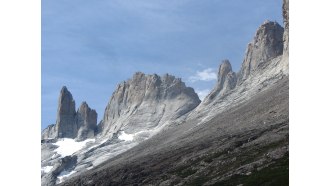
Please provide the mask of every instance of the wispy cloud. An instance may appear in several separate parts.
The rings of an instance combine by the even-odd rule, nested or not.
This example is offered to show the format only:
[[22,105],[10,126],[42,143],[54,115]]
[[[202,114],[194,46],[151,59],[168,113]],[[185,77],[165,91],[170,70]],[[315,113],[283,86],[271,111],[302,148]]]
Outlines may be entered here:
[[215,70],[216,69],[210,68],[206,68],[208,69],[205,69],[201,71],[197,71],[195,75],[189,77],[189,81],[193,82],[200,81],[210,81],[217,80],[217,74]]
[[210,89],[198,90],[197,88],[196,92],[198,95],[201,101],[202,100],[203,101],[206,96],[210,93]]

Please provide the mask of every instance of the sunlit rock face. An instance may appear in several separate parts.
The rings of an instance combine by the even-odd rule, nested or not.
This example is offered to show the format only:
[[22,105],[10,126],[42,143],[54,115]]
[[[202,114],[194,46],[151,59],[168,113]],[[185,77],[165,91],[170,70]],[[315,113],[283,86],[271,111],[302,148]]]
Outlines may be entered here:
[[102,129],[101,135],[111,137],[120,130],[122,130],[129,134],[144,131],[152,130],[160,127],[164,124],[169,123],[195,108],[200,102],[198,96],[192,88],[186,86],[180,79],[168,74],[161,77],[155,74],[151,75],[147,75],[138,71],[132,78],[119,84],[113,94],[105,110],[103,121],[100,126],[102,126],[101,131]]
[[97,115],[96,111],[90,108],[86,102],[83,102],[79,108],[77,112],[76,120],[78,128],[79,128],[77,135],[77,139],[79,140],[83,140],[88,138],[92,138],[94,137],[97,126]]
[[289,53],[289,0],[283,0],[282,12],[283,16],[284,28],[283,41],[284,39],[284,53],[287,54]]
[[270,61],[278,56],[282,55],[283,51],[283,34],[284,30],[277,22],[265,21],[258,29],[256,33],[252,42],[248,44],[244,60],[241,67],[240,71],[238,74],[238,81],[241,82],[248,78],[250,74],[254,71],[258,69],[258,66],[262,64]]
[[206,97],[204,102],[207,103],[208,103],[215,99],[214,98],[218,96],[222,96],[230,90],[234,89],[236,85],[237,80],[236,73],[232,71],[232,67],[229,61],[230,60],[223,60],[222,63],[219,68],[218,75],[217,79],[218,77],[217,83],[209,95]]
[[58,102],[57,118],[56,125],[56,137],[61,138],[75,138],[77,134],[78,130],[78,128],[75,121],[76,113],[75,106],[75,102],[73,98],[71,93],[68,91],[67,87],[64,86],[61,91],[60,94]]
[[79,141],[94,137],[97,126],[97,115],[96,111],[90,108],[86,102],[83,102],[77,112],[75,106],[75,102],[71,93],[64,85],[60,92],[58,103],[57,115],[56,124],[50,125],[42,131],[41,139],[67,138],[76,139]]

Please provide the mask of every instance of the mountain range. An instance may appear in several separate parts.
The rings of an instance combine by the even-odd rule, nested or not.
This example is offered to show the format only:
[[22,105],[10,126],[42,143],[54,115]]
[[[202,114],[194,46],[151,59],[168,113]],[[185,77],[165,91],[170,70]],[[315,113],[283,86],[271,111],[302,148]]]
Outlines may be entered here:
[[230,60],[224,59],[219,66],[216,83],[211,92],[201,101],[193,88],[187,87],[181,79],[168,74],[162,76],[137,72],[129,79],[118,84],[107,105],[101,121],[97,122],[97,113],[84,102],[76,110],[74,98],[66,86],[62,88],[59,96],[56,122],[42,131],[41,140],[41,175],[42,185],[180,185],[288,185],[289,123],[289,13],[288,0],[283,0],[283,12],[284,28],[276,22],[266,21],[258,28],[254,37],[248,46],[239,72],[233,72]]

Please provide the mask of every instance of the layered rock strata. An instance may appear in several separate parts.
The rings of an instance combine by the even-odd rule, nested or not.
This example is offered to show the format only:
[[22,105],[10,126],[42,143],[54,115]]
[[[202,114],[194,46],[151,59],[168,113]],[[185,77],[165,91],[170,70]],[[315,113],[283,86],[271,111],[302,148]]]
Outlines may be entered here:
[[283,54],[283,34],[284,30],[277,22],[265,21],[258,29],[256,33],[252,42],[248,44],[245,56],[240,70],[238,74],[238,81],[241,82],[248,78],[250,74],[254,71],[258,69],[258,66],[269,61]]
[[205,102],[209,102],[213,100],[216,96],[221,96],[223,95],[230,90],[234,89],[236,85],[237,80],[236,73],[232,71],[232,67],[229,61],[230,60],[225,59],[227,60],[223,60],[222,63],[219,68],[218,74],[218,78],[216,86],[214,88],[209,95],[205,98]]
[[186,86],[180,79],[168,74],[161,77],[155,74],[151,75],[146,75],[140,72],[134,74],[132,78],[119,84],[112,96],[110,101],[106,107],[104,116],[101,124],[102,136],[106,135],[111,136],[121,130],[123,130],[127,133],[135,133],[152,129],[162,126],[164,124],[176,119],[194,109],[200,102],[199,98],[192,88]]

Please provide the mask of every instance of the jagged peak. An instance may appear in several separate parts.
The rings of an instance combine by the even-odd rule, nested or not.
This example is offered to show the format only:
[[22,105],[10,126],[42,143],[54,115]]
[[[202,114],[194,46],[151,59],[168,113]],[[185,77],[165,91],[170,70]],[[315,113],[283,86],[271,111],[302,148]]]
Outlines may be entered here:
[[77,113],[78,111],[79,113],[79,111],[84,109],[91,110],[89,106],[86,101],[83,101],[78,109]]
[[61,100],[65,98],[66,97],[67,97],[72,101],[74,102],[73,97],[71,93],[66,86],[63,86],[61,89],[60,94],[60,98],[59,96],[60,100]]
[[251,73],[252,72],[258,69],[259,64],[267,62],[283,53],[283,38],[284,28],[276,22],[272,21],[266,20],[257,30],[255,35],[252,41],[248,44],[243,62],[240,71],[238,75],[238,81],[241,82],[248,78]]
[[224,59],[220,65],[218,73],[218,82],[220,80],[219,78],[222,76],[224,76],[228,74],[230,72],[232,72],[232,67],[230,61],[228,59]]
[[283,27],[276,21],[265,20],[259,27],[257,30],[258,33],[258,30],[266,28],[271,28],[271,27],[283,29]]
[[61,91],[61,92],[68,91],[67,87],[66,86],[62,86]]

